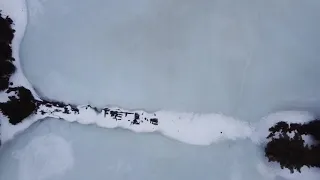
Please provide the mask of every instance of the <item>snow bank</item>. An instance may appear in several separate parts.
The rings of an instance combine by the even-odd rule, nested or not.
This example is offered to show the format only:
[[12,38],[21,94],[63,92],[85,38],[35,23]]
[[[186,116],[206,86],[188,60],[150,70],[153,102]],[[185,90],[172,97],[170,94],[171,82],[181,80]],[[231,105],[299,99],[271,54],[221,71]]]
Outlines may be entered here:
[[109,128],[115,128],[119,127],[137,132],[159,132],[166,136],[186,143],[198,145],[208,145],[212,143],[230,139],[233,140],[240,138],[241,139],[250,137],[252,130],[248,123],[229,117],[219,114],[206,114],[184,113],[165,111],[158,111],[153,113],[149,113],[142,111],[130,111],[115,107],[105,108],[100,111],[90,106],[84,106],[72,107],[69,105],[62,107],[54,106],[51,104],[40,104],[37,114],[43,118],[50,117],[63,119],[72,122],[78,122],[82,124],[95,124],[100,127]]

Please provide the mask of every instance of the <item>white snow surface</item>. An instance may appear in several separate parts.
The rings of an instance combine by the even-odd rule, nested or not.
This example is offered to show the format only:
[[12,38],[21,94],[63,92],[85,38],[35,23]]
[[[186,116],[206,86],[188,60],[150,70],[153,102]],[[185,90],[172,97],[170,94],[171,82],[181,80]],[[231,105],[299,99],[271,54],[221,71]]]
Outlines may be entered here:
[[[63,119],[72,122],[78,122],[82,124],[95,124],[101,127],[110,128],[114,128],[119,127],[132,130],[136,132],[159,132],[169,137],[186,143],[197,145],[208,145],[214,142],[218,142],[222,140],[232,140],[248,138],[252,132],[252,128],[248,123],[233,118],[218,114],[205,114],[185,113],[181,113],[165,111],[158,111],[153,113],[149,113],[141,111],[128,111],[133,113],[122,117],[120,121],[113,118],[109,115],[105,115],[104,111],[98,113],[91,108],[84,106],[78,106],[79,113],[72,113],[68,114],[61,112],[55,112],[55,110],[61,108],[49,108],[41,104],[39,111],[43,111],[47,113],[43,117],[51,117]],[[134,113],[139,113],[140,117],[139,124],[132,124],[130,120],[134,118]],[[145,118],[150,119],[155,117],[158,121],[158,125],[155,125],[148,122],[144,121]],[[120,108],[112,107],[111,110],[129,112]],[[71,111],[70,106],[69,109]]]

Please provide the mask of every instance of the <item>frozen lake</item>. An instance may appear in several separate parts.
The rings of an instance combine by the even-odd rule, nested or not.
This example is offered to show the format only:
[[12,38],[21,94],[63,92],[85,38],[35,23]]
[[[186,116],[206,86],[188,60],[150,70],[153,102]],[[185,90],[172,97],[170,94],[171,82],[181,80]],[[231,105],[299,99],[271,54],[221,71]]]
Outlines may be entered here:
[[[28,10],[28,23],[20,53],[22,67],[28,79],[42,97],[78,104],[91,104],[95,106],[117,105],[127,109],[164,110],[206,113],[222,113],[226,115],[219,119],[207,119],[218,122],[230,115],[236,119],[235,124],[246,121],[255,122],[271,112],[279,110],[296,109],[318,112],[320,108],[320,84],[319,80],[320,54],[320,1],[316,0],[273,0],[265,1],[245,0],[241,1],[231,0],[138,0],[134,1],[126,0],[27,0]],[[0,155],[0,180],[79,180],[130,179],[134,180],[149,179],[181,179],[188,180],[199,179],[240,180],[284,180],[279,177],[273,178],[277,171],[269,171],[260,166],[263,159],[263,149],[246,138],[234,141],[228,140],[206,146],[193,146],[169,139],[156,133],[141,134],[119,129],[105,129],[52,119],[47,119],[37,123],[13,140],[2,147]],[[188,127],[190,131],[204,126],[194,122],[198,127]],[[216,131],[206,131],[205,135],[215,135]],[[233,131],[229,126],[223,126],[224,130]],[[178,130],[184,123],[175,125]],[[298,116],[290,114],[290,120]],[[261,124],[268,128],[270,124]]]
[[320,25],[318,21],[320,17],[320,0],[288,0],[280,1],[276,0],[264,1],[246,0],[242,1],[228,0],[177,0],[173,2],[169,0],[139,0],[135,1],[125,0],[60,0],[50,1],[28,0],[29,16],[27,29],[21,49],[21,60],[27,77],[42,96],[78,104],[90,103],[96,106],[116,105],[130,109],[145,109],[150,111],[162,109],[195,112],[219,112],[246,120],[254,121],[275,110],[292,109],[303,109],[312,110],[319,109],[320,87],[319,76],[320,58]]

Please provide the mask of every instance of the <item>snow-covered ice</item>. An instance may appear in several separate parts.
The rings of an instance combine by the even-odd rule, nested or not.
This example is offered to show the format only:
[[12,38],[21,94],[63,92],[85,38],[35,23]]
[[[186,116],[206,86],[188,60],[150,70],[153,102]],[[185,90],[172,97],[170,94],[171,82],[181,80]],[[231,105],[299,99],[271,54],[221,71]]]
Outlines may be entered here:
[[16,125],[12,125],[7,117],[4,117],[0,112],[1,124],[0,128],[1,134],[0,139],[1,143],[4,143],[11,140],[18,134],[22,132],[35,122],[39,120],[40,118],[34,115],[32,115],[24,120],[24,122]]
[[13,156],[18,159],[19,165],[18,171],[19,179],[28,180],[38,180],[47,179],[52,176],[59,175],[72,168],[74,162],[72,149],[70,145],[66,140],[59,136],[52,134],[46,134],[46,135],[35,137],[21,150],[13,152]]

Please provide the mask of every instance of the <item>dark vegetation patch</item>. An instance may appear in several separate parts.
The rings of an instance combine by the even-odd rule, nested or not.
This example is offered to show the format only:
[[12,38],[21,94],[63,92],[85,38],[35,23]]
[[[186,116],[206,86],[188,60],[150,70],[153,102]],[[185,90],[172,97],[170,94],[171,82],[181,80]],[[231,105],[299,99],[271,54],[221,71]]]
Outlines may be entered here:
[[9,87],[8,80],[9,82],[9,77],[0,77],[0,92],[8,88]]
[[[308,123],[303,124],[297,123],[293,123],[279,122],[268,130],[270,133],[267,138],[270,140],[267,144],[265,148],[265,156],[268,158],[269,162],[276,162],[280,163],[281,168],[288,168],[292,174],[296,170],[300,173],[303,166],[312,167],[320,167],[320,145],[318,142],[320,139],[320,120],[315,120]],[[314,143],[311,145],[305,144],[302,135],[309,135],[313,137]],[[294,133],[294,136],[289,136],[288,133]]]
[[9,118],[9,122],[14,125],[18,124],[19,123],[30,115],[35,112],[37,107],[36,105],[36,101],[30,91],[24,87],[13,87],[15,88],[10,88],[5,92],[9,93],[14,92],[15,95],[9,96],[9,101],[8,101],[4,103],[0,103],[0,109],[3,114]]
[[13,66],[12,62],[8,61],[0,61],[0,65],[1,69],[0,74],[1,77],[9,77],[14,73],[16,69],[14,65]]
[[13,39],[15,30],[12,29],[11,26],[13,23],[12,19],[10,17],[6,16],[7,17],[2,17],[1,10],[0,13],[0,17],[1,15],[0,22],[0,41],[3,42],[4,42],[8,44],[12,44],[11,43]]
[[11,20],[8,16],[3,18],[0,10],[0,91],[3,91],[9,87],[9,83],[10,77],[15,71],[15,66],[11,63],[14,59],[12,56],[12,52],[11,45],[14,35],[14,30],[10,27],[13,23],[12,18]]

